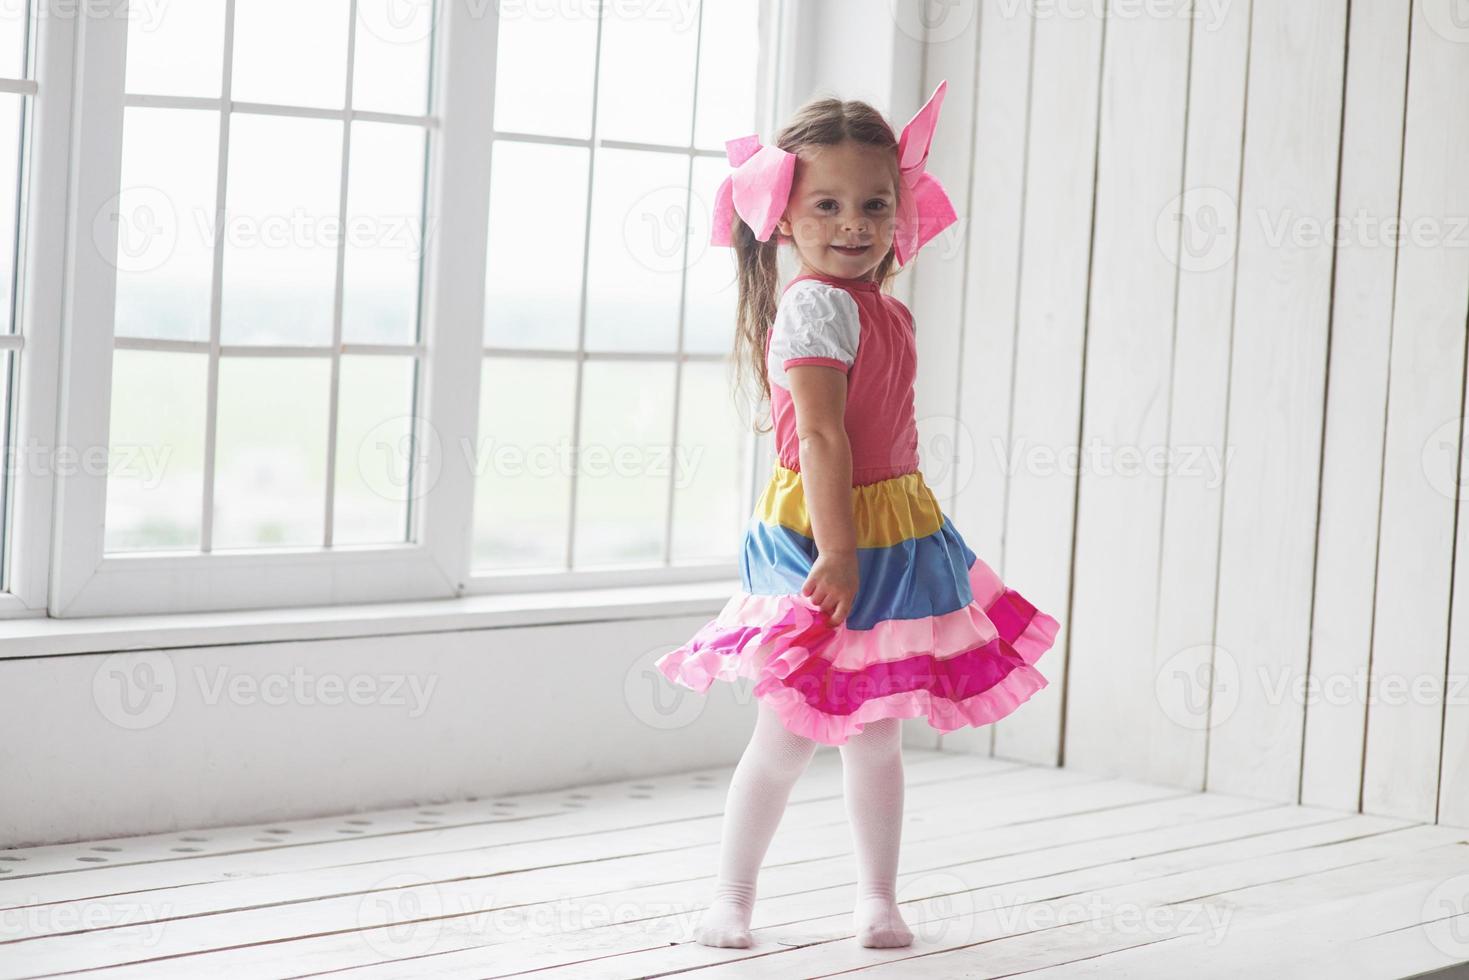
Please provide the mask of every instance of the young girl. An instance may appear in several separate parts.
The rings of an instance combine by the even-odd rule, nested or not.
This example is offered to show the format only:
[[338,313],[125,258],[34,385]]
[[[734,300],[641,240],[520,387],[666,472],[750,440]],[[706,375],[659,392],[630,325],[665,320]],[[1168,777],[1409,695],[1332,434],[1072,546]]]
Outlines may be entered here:
[[[701,694],[716,680],[753,679],[758,711],[753,735],[735,771],[726,803],[717,886],[695,937],[705,945],[748,948],[757,874],[795,783],[820,743],[840,746],[846,803],[857,856],[856,936],[865,947],[906,947],[913,937],[897,907],[896,888],[903,804],[900,719],[921,716],[939,732],[992,723],[1009,714],[1048,682],[1032,665],[1053,643],[1059,623],[1006,585],[964,542],[920,474],[913,392],[917,352],[911,312],[884,288],[922,245],[957,219],[941,184],[923,170],[945,87],[942,83],[897,139],[881,115],[864,102],[827,99],[807,103],[768,147],[752,136],[727,144],[734,171],[720,188],[712,241],[736,248],[739,276],[738,341],[770,402],[778,456],[744,537],[740,592],[684,645],[658,659],[664,676]],[[789,243],[795,248],[800,273],[778,290],[777,247]]]

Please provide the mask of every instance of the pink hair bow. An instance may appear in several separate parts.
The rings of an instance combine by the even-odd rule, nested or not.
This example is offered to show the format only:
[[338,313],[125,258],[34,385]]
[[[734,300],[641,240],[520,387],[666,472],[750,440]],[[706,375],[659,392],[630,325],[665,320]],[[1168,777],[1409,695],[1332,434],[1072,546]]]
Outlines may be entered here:
[[[753,134],[726,142],[727,157],[734,171],[722,182],[716,194],[710,243],[726,247],[733,244],[732,224],[736,213],[752,230],[758,241],[768,241],[786,208],[794,178],[796,155],[774,146],[761,145],[758,135]],[[894,233],[894,249],[899,265],[905,265],[926,242],[958,220],[951,202],[939,180],[926,172],[926,164],[946,85],[943,80],[926,103],[903,128],[897,148],[902,189]]]
[[898,145],[899,168],[904,186],[894,233],[894,250],[899,265],[906,265],[922,246],[942,231],[957,221],[957,215],[945,190],[937,178],[926,172],[927,160],[947,82],[940,82],[928,101],[904,127]]
[[787,205],[794,177],[796,155],[774,146],[762,146],[756,134],[726,142],[727,159],[735,171],[721,183],[716,195],[710,243],[725,246],[733,246],[732,227],[734,214],[738,213],[760,241],[768,240]]

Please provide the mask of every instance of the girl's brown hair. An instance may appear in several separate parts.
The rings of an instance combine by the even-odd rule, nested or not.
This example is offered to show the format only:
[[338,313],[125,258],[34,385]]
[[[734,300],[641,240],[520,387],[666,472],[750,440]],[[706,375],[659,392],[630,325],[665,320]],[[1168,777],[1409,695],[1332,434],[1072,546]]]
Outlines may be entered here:
[[[754,378],[758,387],[757,409],[769,402],[770,390],[765,364],[765,341],[776,314],[779,298],[778,233],[773,233],[767,241],[759,241],[750,227],[738,215],[734,215],[732,233],[737,266],[738,290],[737,322],[734,352],[736,388],[743,390],[747,374]],[[777,134],[774,145],[793,154],[804,148],[832,146],[848,139],[893,151],[894,190],[901,195],[896,153],[898,141],[890,125],[875,108],[863,101],[828,98],[809,101],[797,110],[789,123]],[[898,271],[892,248],[875,269],[875,279],[884,290]],[[756,423],[755,432],[767,432]]]

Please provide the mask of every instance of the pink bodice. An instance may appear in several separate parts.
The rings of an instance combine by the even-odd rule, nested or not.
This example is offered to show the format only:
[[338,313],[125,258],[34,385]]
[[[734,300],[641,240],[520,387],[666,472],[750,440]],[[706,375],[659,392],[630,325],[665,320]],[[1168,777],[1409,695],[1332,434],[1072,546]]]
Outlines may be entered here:
[[[823,363],[847,369],[848,387],[844,420],[852,451],[853,485],[864,485],[918,470],[919,462],[914,390],[917,364],[916,344],[911,313],[896,297],[883,293],[876,282],[805,273],[792,278],[783,292],[776,323],[767,334],[765,352],[771,384],[771,409],[778,462],[789,469],[799,470],[799,449],[794,406],[781,368],[806,363]],[[819,291],[818,302],[793,307],[793,287],[810,279],[816,284],[802,287],[802,292]],[[783,331],[777,342],[782,364],[770,364],[771,339]],[[821,284],[839,289],[851,300],[821,288]],[[855,353],[841,336],[856,338]],[[854,305],[858,324],[849,323]],[[833,320],[848,332],[833,329]],[[822,318],[818,311],[829,311],[832,315]]]

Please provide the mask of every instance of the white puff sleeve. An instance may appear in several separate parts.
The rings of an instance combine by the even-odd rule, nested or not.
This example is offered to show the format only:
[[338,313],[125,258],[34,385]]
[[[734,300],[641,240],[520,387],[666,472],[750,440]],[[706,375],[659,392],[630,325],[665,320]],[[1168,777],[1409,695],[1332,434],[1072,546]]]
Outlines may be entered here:
[[811,278],[795,283],[782,295],[771,331],[767,362],[771,382],[788,389],[787,367],[821,363],[848,372],[855,360],[860,333],[860,316],[855,300],[843,289]]

